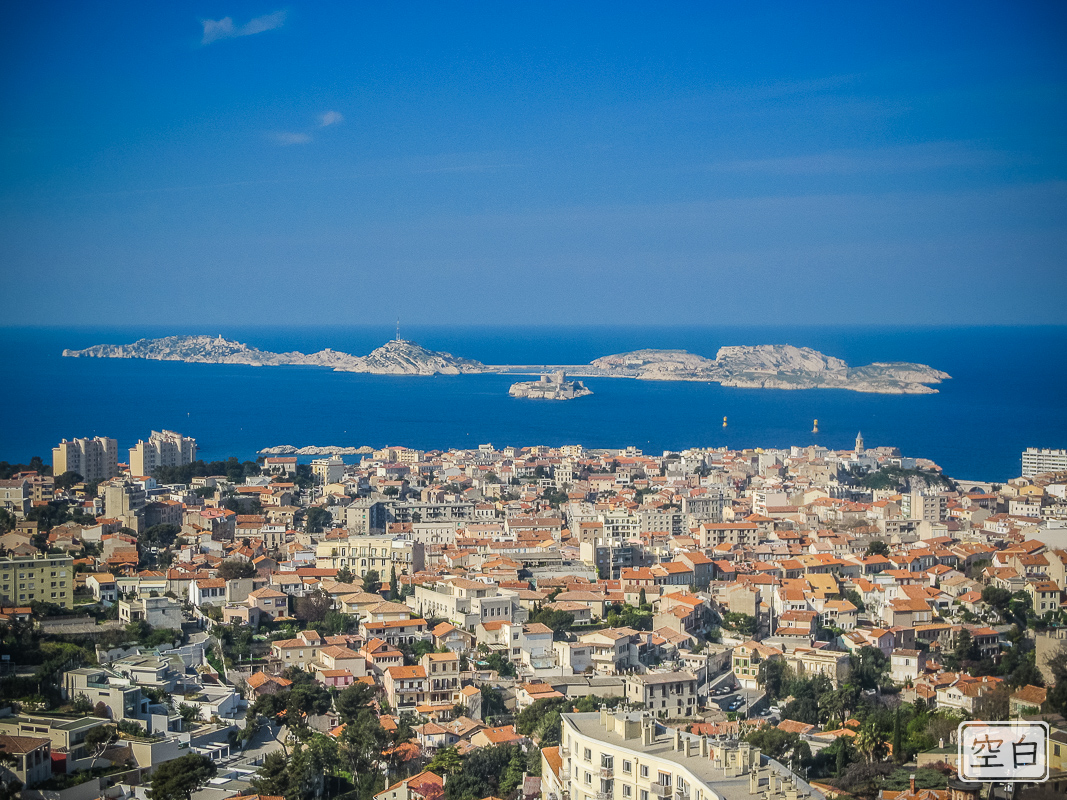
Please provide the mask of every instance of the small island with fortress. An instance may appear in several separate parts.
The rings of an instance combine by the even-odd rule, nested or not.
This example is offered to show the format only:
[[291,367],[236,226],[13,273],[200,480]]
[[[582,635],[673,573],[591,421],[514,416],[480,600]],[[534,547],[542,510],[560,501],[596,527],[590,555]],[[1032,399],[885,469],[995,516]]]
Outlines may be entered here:
[[564,371],[560,370],[550,374],[542,374],[538,381],[519,382],[512,384],[509,390],[509,395],[513,397],[555,400],[569,400],[594,394],[580,381],[567,381]]

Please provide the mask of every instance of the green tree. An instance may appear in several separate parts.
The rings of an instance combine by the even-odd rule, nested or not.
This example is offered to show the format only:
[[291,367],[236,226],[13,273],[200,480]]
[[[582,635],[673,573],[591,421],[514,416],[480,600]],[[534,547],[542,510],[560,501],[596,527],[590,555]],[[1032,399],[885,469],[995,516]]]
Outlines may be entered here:
[[786,688],[793,678],[792,673],[785,661],[778,659],[764,660],[760,665],[760,677],[767,693],[771,698],[776,700],[786,695]]
[[93,710],[93,705],[90,699],[83,693],[79,692],[72,701],[71,708],[73,713],[83,715],[88,715]]
[[390,573],[388,600],[393,601],[399,598],[400,596],[398,589],[398,580],[395,565],[392,565]]
[[874,539],[868,546],[865,555],[868,556],[888,556],[890,551],[887,542],[881,539]]
[[341,583],[348,584],[352,584],[356,580],[354,573],[346,566],[337,571],[336,580]]
[[352,684],[337,694],[333,705],[343,723],[347,723],[355,719],[359,713],[368,708],[374,698],[374,690],[365,683],[358,682]]
[[308,533],[322,532],[324,528],[332,519],[330,512],[326,508],[319,506],[313,506],[308,508],[305,514],[305,527]]
[[958,636],[952,652],[952,666],[957,669],[963,668],[969,663],[979,660],[979,650],[970,633],[966,628],[962,628]]
[[74,471],[68,471],[54,478],[54,485],[57,490],[66,490],[79,483],[83,482],[84,479],[82,475]]
[[378,760],[387,743],[387,736],[376,715],[370,708],[361,708],[346,725],[339,739],[339,753],[342,760],[349,768],[358,796],[363,797],[373,787],[377,769]]
[[333,698],[327,689],[317,682],[312,680],[302,684],[294,685],[289,693],[286,708],[286,724],[291,728],[293,724],[300,725],[307,716],[316,716],[324,714],[331,709]]
[[857,734],[855,745],[858,752],[869,762],[882,760],[885,748],[885,740],[881,732],[873,724],[865,724]]
[[554,633],[561,633],[570,630],[574,622],[574,615],[568,612],[550,609],[537,609],[528,619],[528,623],[541,623],[552,629]]
[[179,703],[177,710],[183,721],[183,725],[189,725],[202,719],[202,709],[200,706],[183,703]]
[[266,755],[255,776],[251,781],[251,786],[257,794],[268,796],[286,796],[289,792],[288,758],[285,752],[281,750],[276,750]]
[[[500,677],[514,677],[516,673],[514,666],[509,660],[498,652],[494,652],[485,658],[485,662],[489,668],[496,671]],[[484,712],[484,704],[483,706],[483,714]]]
[[776,760],[784,761],[800,743],[799,734],[787,732],[775,727],[766,726],[752,731],[745,736],[744,740],[760,748],[762,753]]
[[521,777],[523,759],[521,749],[510,744],[483,748],[472,751],[465,759],[464,768],[461,773],[451,776],[445,785],[445,800],[479,800],[488,796],[505,797],[516,787],[515,776]]
[[898,707],[894,715],[893,734],[893,756],[895,761],[899,764],[904,763],[907,759],[903,744],[902,708]]
[[1005,685],[1001,684],[990,690],[983,693],[974,702],[974,714],[977,719],[993,721],[1001,721],[1009,719],[1010,707],[1010,689]]
[[101,757],[109,746],[117,739],[117,731],[114,725],[102,724],[92,728],[86,733],[83,741],[92,757],[90,768],[95,767],[95,760]]
[[434,757],[426,767],[429,771],[439,775],[457,775],[463,770],[463,759],[460,755],[455,747],[448,747],[438,750]]
[[379,571],[371,569],[363,576],[363,591],[372,594],[379,594],[381,587],[381,581]]
[[191,753],[162,763],[154,769],[151,777],[149,793],[151,800],[191,800],[191,795],[217,774],[217,768],[210,758],[196,753]]
[[298,741],[288,763],[289,791],[286,795],[287,800],[312,800],[323,796],[326,788],[327,776],[335,772],[340,765],[338,742],[331,738],[321,735],[314,735],[305,743]]
[[320,589],[309,593],[296,599],[294,613],[298,620],[305,623],[322,622],[332,607],[332,601],[329,595]]
[[848,589],[844,595],[844,599],[852,603],[858,610],[862,614],[865,610],[865,604],[857,591],[853,589]]
[[728,612],[723,616],[722,627],[735,632],[743,636],[753,636],[756,632],[757,626],[757,622],[755,618],[747,614],[734,612]]
[[150,527],[145,530],[138,539],[139,544],[144,545],[161,548],[168,548],[172,546],[181,532],[181,527],[171,524],[158,524]]
[[500,690],[488,684],[483,684],[480,691],[482,703],[482,716],[487,720],[491,717],[507,714],[507,708],[503,696]]
[[861,689],[876,689],[884,683],[889,669],[889,660],[881,650],[867,645],[851,655],[850,659],[851,667],[851,674],[850,681]]
[[228,580],[254,577],[257,574],[254,565],[250,562],[233,559],[224,561],[219,565],[217,576],[224,580]]

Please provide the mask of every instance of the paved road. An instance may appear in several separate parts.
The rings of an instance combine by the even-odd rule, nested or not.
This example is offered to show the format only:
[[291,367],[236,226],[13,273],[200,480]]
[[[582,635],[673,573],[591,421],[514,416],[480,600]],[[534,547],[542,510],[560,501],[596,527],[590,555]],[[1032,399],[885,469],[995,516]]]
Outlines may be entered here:
[[[754,690],[736,690],[725,695],[709,697],[709,704],[715,705],[724,713],[728,712],[730,705],[738,699],[745,701],[734,711],[748,715],[752,715],[750,709],[754,707],[761,709],[766,706],[759,705],[764,697],[764,693]],[[756,717],[769,718],[757,713]]]

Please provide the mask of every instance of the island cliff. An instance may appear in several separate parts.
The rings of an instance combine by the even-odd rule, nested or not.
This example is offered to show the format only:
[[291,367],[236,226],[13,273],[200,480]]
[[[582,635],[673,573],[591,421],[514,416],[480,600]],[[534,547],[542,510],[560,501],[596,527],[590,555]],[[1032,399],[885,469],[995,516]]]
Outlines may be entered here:
[[[309,354],[297,352],[276,353],[259,350],[242,343],[203,335],[143,339],[128,345],[99,345],[81,350],[63,350],[64,357],[136,358],[203,363],[240,364],[259,366],[301,365],[326,367],[338,371],[394,375],[472,374],[477,373],[522,374],[568,371],[573,376],[716,382],[731,387],[792,389],[835,388],[864,392],[900,394],[929,394],[938,391],[930,386],[950,378],[948,374],[922,364],[899,362],[878,362],[858,368],[812,349],[789,345],[721,346],[714,360],[682,350],[640,350],[598,358],[586,365],[543,367],[491,365],[427,349],[413,342],[398,339],[389,342],[363,357],[328,349]],[[512,396],[545,396],[539,381],[519,382],[512,387]],[[592,393],[578,381],[581,391],[575,397]]]

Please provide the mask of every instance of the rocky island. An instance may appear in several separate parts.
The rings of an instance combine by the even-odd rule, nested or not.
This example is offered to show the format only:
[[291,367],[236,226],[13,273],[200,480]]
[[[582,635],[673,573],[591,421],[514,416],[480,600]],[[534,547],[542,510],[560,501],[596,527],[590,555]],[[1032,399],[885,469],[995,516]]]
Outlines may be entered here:
[[281,456],[302,456],[359,455],[370,454],[374,452],[373,448],[366,446],[357,447],[343,446],[306,446],[298,448],[292,445],[279,445],[258,450],[258,455]]
[[256,349],[242,343],[227,340],[222,337],[198,336],[173,336],[156,339],[142,339],[127,345],[99,345],[80,350],[63,350],[64,357],[133,358],[201,363],[236,364],[259,366],[298,365],[327,367],[337,371],[382,374],[409,375],[453,374],[485,372],[487,367],[476,361],[455,357],[448,353],[431,351],[413,342],[399,339],[392,340],[363,357],[328,349],[309,354],[297,352],[275,353]]
[[[427,349],[411,341],[396,338],[363,357],[328,349],[309,354],[297,352],[273,353],[219,337],[201,335],[143,339],[128,345],[99,345],[81,350],[63,350],[65,357],[134,358],[202,363],[237,364],[260,366],[300,365],[325,367],[338,371],[389,375],[542,374],[563,371],[577,377],[607,377],[652,380],[716,382],[730,387],[792,389],[831,388],[873,393],[898,394],[929,394],[938,391],[930,386],[950,378],[948,374],[926,365],[906,362],[879,362],[852,368],[844,361],[812,349],[785,345],[723,346],[713,359],[683,351],[646,349],[601,357],[585,365],[526,366],[492,365]],[[541,380],[514,384],[510,392],[514,396],[545,395]],[[592,393],[578,382],[582,392],[574,397]]]
[[843,361],[809,348],[800,348],[790,345],[760,345],[756,346],[726,346],[719,349],[715,359],[710,359],[681,350],[641,350],[599,358],[591,362],[592,371],[580,374],[636,378],[646,380],[677,380],[717,382],[724,386],[747,388],[808,389],[813,388],[839,388],[862,392],[896,394],[929,394],[938,391],[928,386],[950,378],[948,374],[925,365],[905,362],[877,362],[866,366],[853,368]]
[[550,375],[542,375],[538,381],[521,382],[513,383],[509,389],[509,395],[513,397],[537,399],[566,400],[592,395],[592,391],[579,381],[566,381],[564,372],[558,371]]

